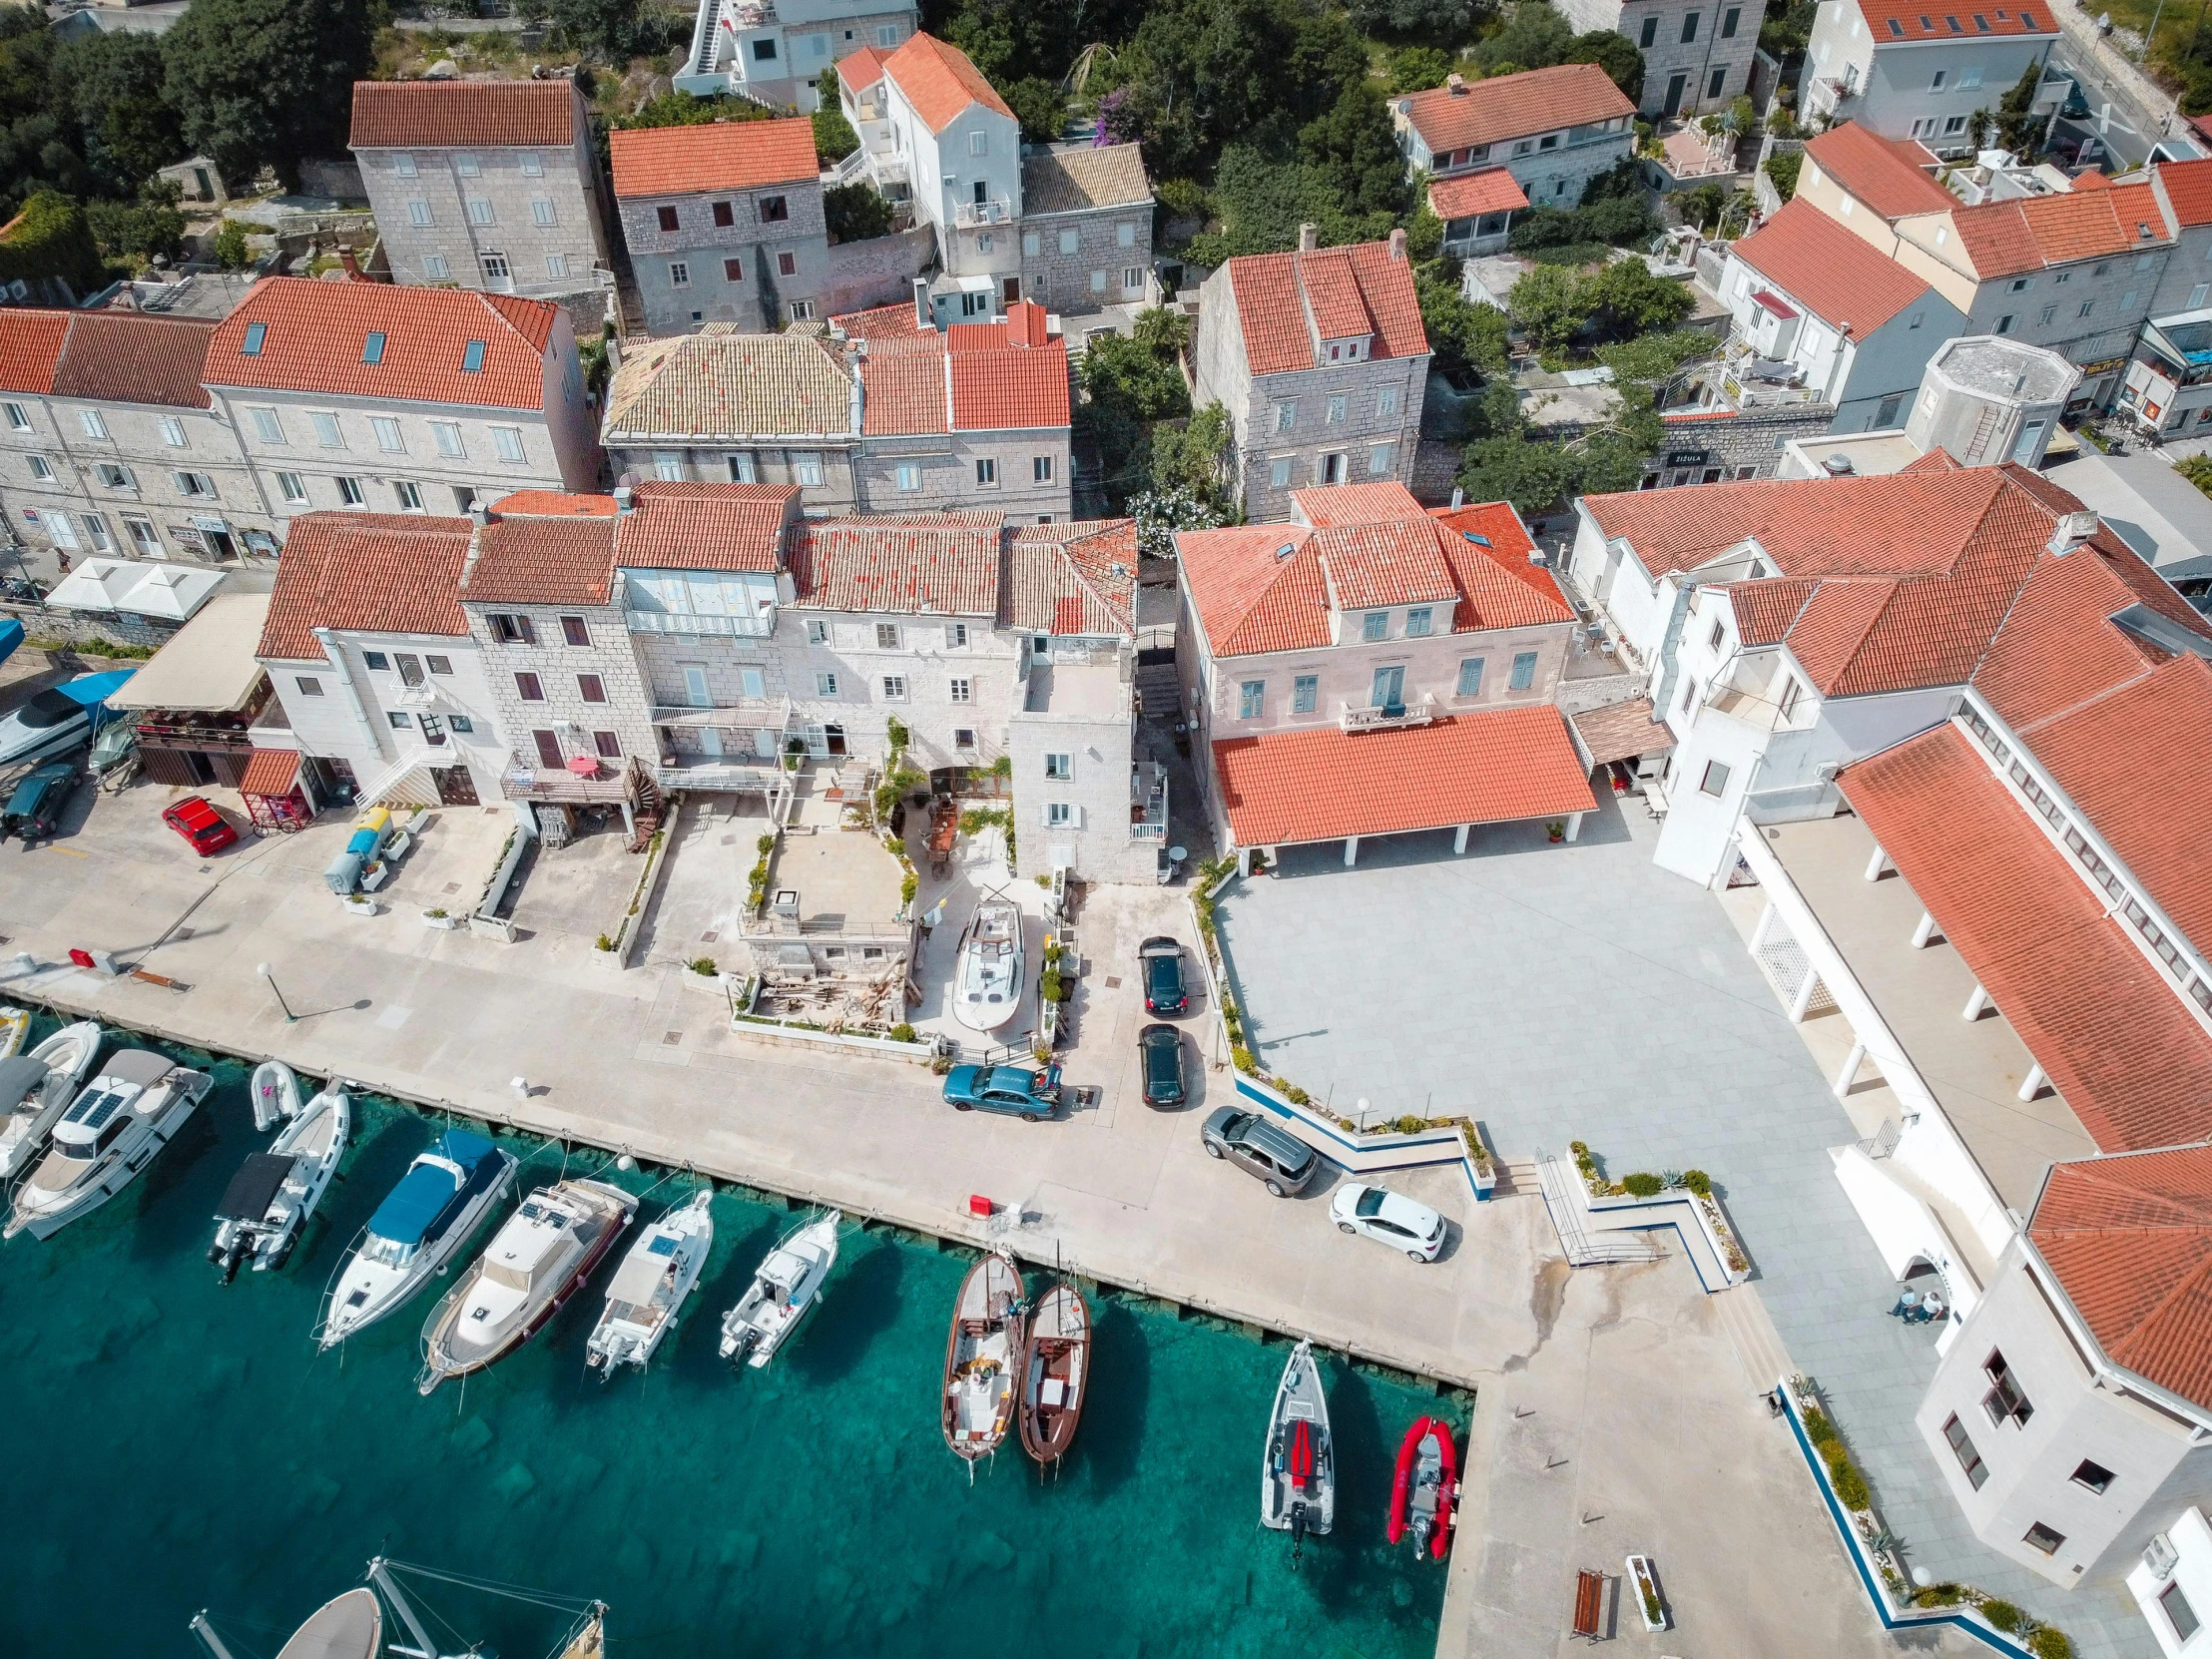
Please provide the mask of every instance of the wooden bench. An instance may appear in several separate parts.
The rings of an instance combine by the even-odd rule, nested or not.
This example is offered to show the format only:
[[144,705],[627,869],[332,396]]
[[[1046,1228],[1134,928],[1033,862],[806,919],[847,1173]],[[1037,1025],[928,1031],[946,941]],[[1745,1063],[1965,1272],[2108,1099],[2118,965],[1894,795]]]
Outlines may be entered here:
[[1578,1574],[1571,1634],[1595,1641],[1601,1637],[1605,1578],[1600,1571],[1582,1570]]

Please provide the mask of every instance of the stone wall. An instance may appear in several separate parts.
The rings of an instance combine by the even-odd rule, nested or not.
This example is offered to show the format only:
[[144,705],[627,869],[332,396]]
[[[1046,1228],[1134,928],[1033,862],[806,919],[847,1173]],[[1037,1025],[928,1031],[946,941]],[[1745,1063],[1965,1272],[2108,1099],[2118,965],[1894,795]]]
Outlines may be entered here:
[[1656,475],[1660,487],[1710,481],[1705,475],[1717,468],[1723,480],[1733,480],[1748,466],[1751,477],[1773,477],[1785,444],[1792,439],[1818,436],[1829,431],[1836,410],[1830,404],[1806,403],[1690,419],[1668,419],[1668,446],[1646,460],[1647,478]]
[[[174,626],[128,615],[93,616],[23,604],[0,603],[0,617],[19,619],[30,641],[57,640],[77,645],[95,641],[157,649],[176,633]],[[109,665],[111,660],[93,653],[85,653],[85,672],[96,672]],[[111,666],[129,668],[137,666],[137,660],[115,659]]]
[[934,227],[924,222],[904,232],[857,242],[830,245],[828,258],[828,273],[820,292],[820,317],[911,300],[913,279],[924,272],[935,260]]

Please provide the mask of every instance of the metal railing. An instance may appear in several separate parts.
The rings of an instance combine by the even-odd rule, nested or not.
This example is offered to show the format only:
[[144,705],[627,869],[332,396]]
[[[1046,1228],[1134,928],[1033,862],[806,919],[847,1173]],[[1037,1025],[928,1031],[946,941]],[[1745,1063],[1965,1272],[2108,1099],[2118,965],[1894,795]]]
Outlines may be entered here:
[[1393,705],[1382,707],[1355,708],[1349,704],[1341,704],[1340,725],[1343,732],[1352,733],[1424,726],[1438,717],[1434,697],[1425,695],[1418,705]]
[[766,638],[774,634],[775,618],[773,609],[759,616],[707,616],[631,609],[625,612],[628,630],[634,633],[691,634]]
[[954,217],[956,226],[963,228],[1006,225],[1011,222],[1012,217],[1009,203],[1003,199],[991,198],[981,202],[963,202],[956,205]]

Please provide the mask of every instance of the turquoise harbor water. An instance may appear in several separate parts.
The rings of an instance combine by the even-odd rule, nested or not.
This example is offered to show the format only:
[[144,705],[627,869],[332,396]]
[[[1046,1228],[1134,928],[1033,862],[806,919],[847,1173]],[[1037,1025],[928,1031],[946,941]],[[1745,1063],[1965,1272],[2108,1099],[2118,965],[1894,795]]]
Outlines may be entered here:
[[[222,1288],[205,1258],[215,1202],[244,1156],[255,1147],[243,1065],[220,1061],[211,1100],[131,1190],[43,1245],[25,1236],[0,1249],[0,1374],[14,1501],[0,1564],[0,1651],[15,1656],[197,1654],[186,1621],[203,1606],[243,1659],[266,1658],[315,1605],[355,1583],[372,1553],[608,1602],[614,1655],[842,1654],[900,1656],[1004,1651],[1010,1642],[1062,1655],[1287,1654],[1392,1659],[1432,1652],[1444,1570],[1382,1541],[1397,1436],[1434,1397],[1337,1363],[1330,1397],[1343,1471],[1337,1530],[1291,1568],[1288,1539],[1256,1526],[1259,1442],[1286,1350],[1111,1296],[1092,1301],[1099,1334],[1094,1388],[1071,1459],[1050,1487],[1012,1444],[973,1483],[943,1445],[934,1415],[946,1325],[964,1258],[850,1228],[826,1303],[770,1370],[734,1377],[714,1354],[718,1319],[791,1216],[725,1192],[715,1200],[716,1247],[701,1289],[651,1374],[602,1384],[583,1370],[582,1346],[602,1302],[598,1280],[535,1343],[462,1388],[415,1395],[416,1339],[433,1291],[329,1357],[308,1345],[322,1290],[353,1235],[436,1125],[388,1102],[356,1096],[353,1151],[290,1266]],[[527,1606],[434,1586],[428,1602],[462,1634],[518,1659],[548,1651],[562,1621]],[[512,1139],[528,1187],[555,1177],[560,1151]],[[569,1165],[645,1191],[661,1172],[620,1176],[582,1155]],[[644,1213],[689,1195],[682,1176],[655,1191]]]

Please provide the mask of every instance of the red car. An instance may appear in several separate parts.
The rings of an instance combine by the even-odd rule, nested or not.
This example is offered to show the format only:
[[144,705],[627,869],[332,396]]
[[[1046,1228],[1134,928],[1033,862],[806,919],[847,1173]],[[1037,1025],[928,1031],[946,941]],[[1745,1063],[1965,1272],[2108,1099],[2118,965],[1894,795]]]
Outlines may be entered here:
[[177,803],[162,814],[163,822],[189,842],[201,856],[206,857],[239,840],[238,832],[205,798],[194,796]]

